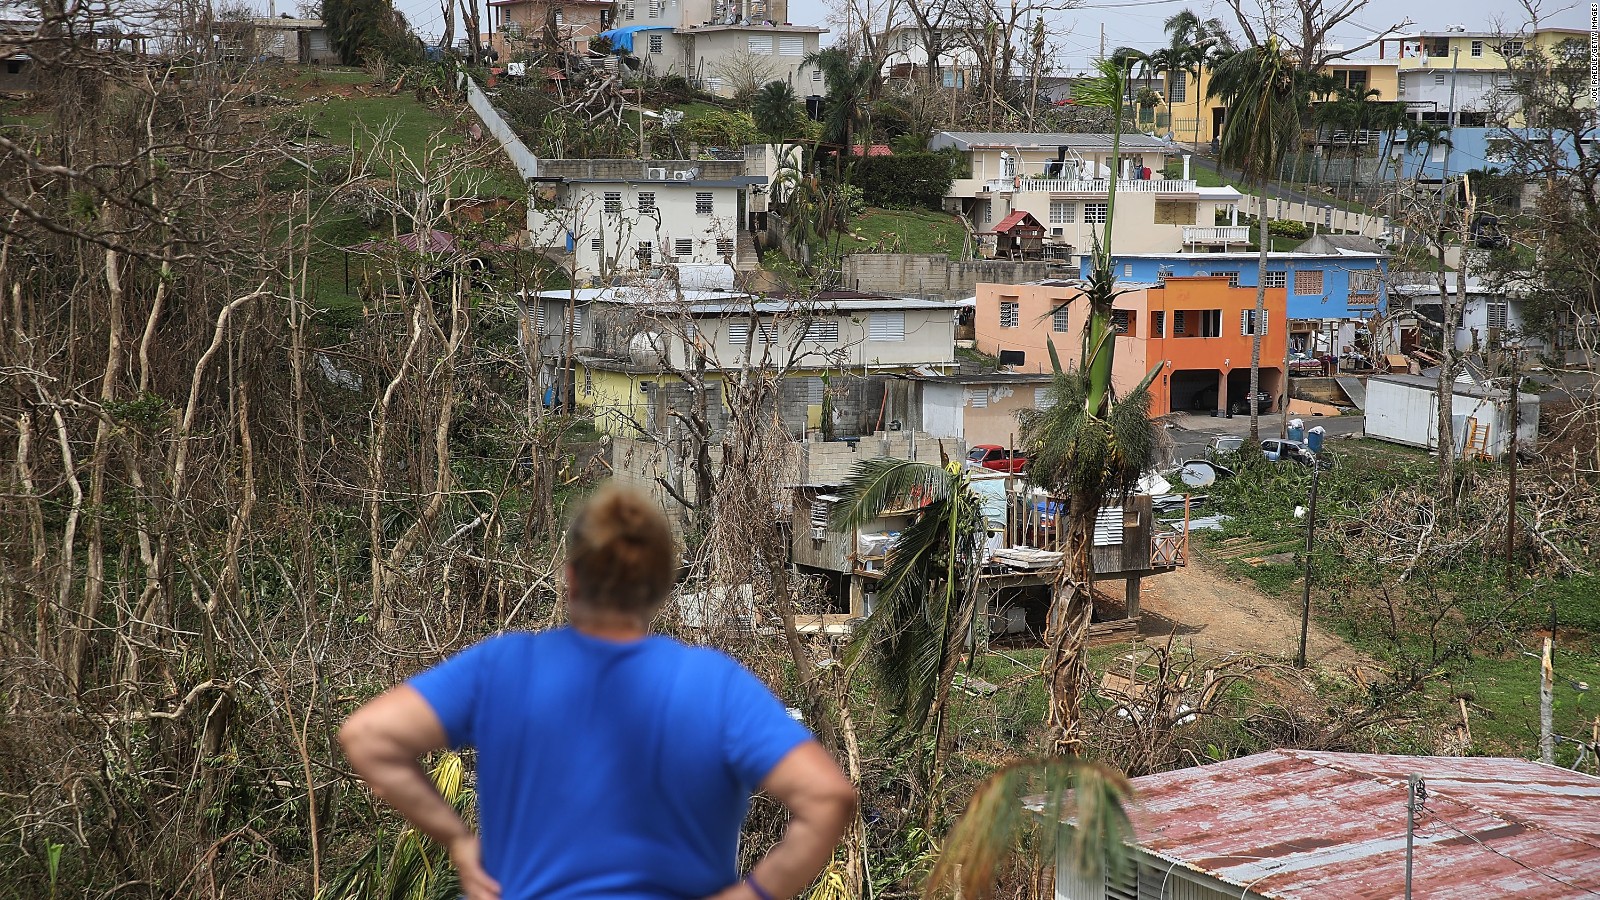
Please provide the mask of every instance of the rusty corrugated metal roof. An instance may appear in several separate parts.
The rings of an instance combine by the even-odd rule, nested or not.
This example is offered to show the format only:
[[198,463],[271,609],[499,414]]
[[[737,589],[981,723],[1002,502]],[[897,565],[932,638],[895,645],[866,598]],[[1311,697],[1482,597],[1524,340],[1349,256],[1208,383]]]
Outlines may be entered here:
[[1561,768],[1517,759],[1425,757],[1276,750],[1226,762],[1138,778],[1132,816],[1140,847],[1155,856],[1210,875],[1264,897],[1328,900],[1390,900],[1404,896],[1407,775],[1423,777],[1428,794],[1414,832],[1413,897],[1419,900],[1504,897],[1557,898],[1600,896],[1600,779]]

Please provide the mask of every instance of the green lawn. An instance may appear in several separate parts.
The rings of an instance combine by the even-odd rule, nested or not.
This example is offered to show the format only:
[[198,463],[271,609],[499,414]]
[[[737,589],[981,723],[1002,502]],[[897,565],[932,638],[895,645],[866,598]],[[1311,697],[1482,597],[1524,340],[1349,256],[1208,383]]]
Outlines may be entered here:
[[[1519,654],[1503,659],[1477,658],[1450,681],[1451,695],[1467,697],[1474,752],[1496,755],[1531,756],[1539,738],[1539,705],[1540,659]],[[1600,659],[1591,652],[1567,652],[1558,645],[1554,662],[1553,718],[1555,734],[1588,740],[1592,724],[1600,713]],[[1577,751],[1573,744],[1560,743],[1557,748],[1556,762],[1570,767]]]
[[965,242],[965,229],[956,218],[945,213],[928,210],[893,210],[871,208],[852,222],[849,232],[841,237],[839,246],[841,255],[868,252],[944,253],[954,258],[959,256]]

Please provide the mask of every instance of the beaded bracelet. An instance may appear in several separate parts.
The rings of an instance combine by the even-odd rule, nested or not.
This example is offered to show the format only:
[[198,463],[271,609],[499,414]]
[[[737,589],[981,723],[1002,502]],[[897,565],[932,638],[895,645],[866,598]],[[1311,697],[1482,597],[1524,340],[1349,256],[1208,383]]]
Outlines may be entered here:
[[756,895],[761,900],[775,900],[775,898],[760,885],[754,878],[753,873],[746,876],[744,882]]

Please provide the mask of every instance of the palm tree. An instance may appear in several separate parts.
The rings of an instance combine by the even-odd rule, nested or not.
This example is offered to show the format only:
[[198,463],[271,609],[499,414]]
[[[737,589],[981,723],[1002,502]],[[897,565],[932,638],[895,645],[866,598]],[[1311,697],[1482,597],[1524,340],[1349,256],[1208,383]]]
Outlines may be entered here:
[[831,527],[851,533],[893,510],[917,509],[916,518],[890,548],[877,592],[877,604],[863,629],[857,633],[854,653],[866,652],[887,694],[892,711],[901,726],[919,732],[932,722],[932,752],[925,759],[926,815],[931,819],[942,806],[939,797],[950,686],[976,611],[985,524],[980,501],[959,463],[940,466],[894,459],[877,459],[858,462],[841,491],[844,500],[835,507]]
[[1451,130],[1449,124],[1438,122],[1416,121],[1405,124],[1406,136],[1402,146],[1407,153],[1420,150],[1421,160],[1418,166],[1419,179],[1434,148],[1449,148],[1453,146],[1450,134]]
[[[1380,158],[1376,176],[1368,188],[1368,204],[1373,205],[1376,201],[1383,168],[1393,156],[1398,133],[1410,120],[1404,102],[1389,101],[1375,104],[1372,119],[1372,126],[1383,134],[1383,139],[1380,148]],[[1395,172],[1393,177],[1397,183],[1400,177],[1399,172]]]
[[[1055,754],[1072,754],[1079,744],[1081,689],[1087,674],[1086,640],[1092,609],[1090,549],[1095,516],[1109,497],[1125,495],[1152,462],[1156,437],[1148,417],[1148,386],[1156,371],[1119,401],[1113,402],[1111,386],[1115,346],[1112,308],[1117,295],[1111,255],[1117,179],[1114,172],[1109,184],[1104,236],[1095,242],[1092,274],[1081,298],[1089,302],[1079,366],[1065,371],[1051,343],[1052,379],[1048,389],[1049,407],[1019,414],[1019,425],[1030,456],[1029,481],[1069,500],[1062,569],[1053,591],[1046,637],[1049,651],[1046,663],[1050,698],[1050,727]],[[1118,159],[1128,78],[1134,59],[1098,61],[1098,76],[1074,92],[1079,104],[1113,109],[1112,159]]]
[[1186,90],[1194,95],[1195,115],[1193,145],[1198,147],[1202,111],[1200,82],[1206,68],[1211,67],[1213,60],[1233,53],[1237,49],[1231,36],[1220,19],[1215,18],[1203,19],[1192,10],[1184,9],[1164,21],[1163,28],[1169,36],[1170,64],[1191,78],[1191,83]]
[[1234,52],[1214,70],[1208,94],[1220,100],[1227,110],[1220,139],[1220,161],[1239,170],[1258,198],[1259,255],[1257,300],[1254,316],[1249,394],[1247,401],[1250,413],[1250,448],[1260,448],[1258,397],[1259,393],[1261,344],[1266,314],[1265,305],[1266,276],[1270,237],[1265,190],[1286,150],[1298,137],[1301,90],[1294,64],[1274,35],[1263,45]]
[[772,81],[765,85],[756,93],[752,105],[752,116],[756,125],[765,136],[781,144],[797,130],[799,120],[796,93],[788,81]]
[[945,839],[945,847],[922,892],[925,900],[950,896],[971,900],[991,900],[998,880],[996,871],[1016,850],[1023,835],[1033,835],[1033,853],[1054,859],[1061,823],[1070,815],[1075,821],[1066,847],[1073,866],[1080,874],[1095,874],[1105,867],[1126,872],[1125,840],[1134,834],[1125,809],[1132,788],[1121,772],[1074,757],[1014,761],[995,772],[975,792],[964,814]]
[[827,93],[822,132],[817,145],[837,148],[836,172],[842,172],[844,161],[854,145],[854,136],[866,120],[869,105],[866,101],[874,88],[878,74],[876,66],[870,58],[857,58],[841,47],[830,47],[805,56],[801,65],[816,67],[822,72]]

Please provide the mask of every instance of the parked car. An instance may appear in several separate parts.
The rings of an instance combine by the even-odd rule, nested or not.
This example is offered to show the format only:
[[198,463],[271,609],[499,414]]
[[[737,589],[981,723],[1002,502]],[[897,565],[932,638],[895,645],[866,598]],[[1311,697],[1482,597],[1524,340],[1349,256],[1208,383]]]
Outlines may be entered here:
[[1310,465],[1316,461],[1316,457],[1302,442],[1284,439],[1266,439],[1261,442],[1261,447],[1263,454],[1269,461],[1278,462],[1287,461]]
[[[1259,391],[1254,395],[1257,414],[1271,413],[1274,401],[1272,395],[1265,391]],[[1241,398],[1230,403],[1231,411],[1237,415],[1248,415],[1250,411],[1249,405],[1245,399]]]
[[1025,454],[1008,450],[998,445],[982,444],[971,447],[966,458],[969,467],[975,467],[1010,473],[1020,473],[1028,463]]
[[1205,455],[1208,460],[1217,461],[1231,461],[1243,447],[1245,439],[1243,436],[1225,435],[1218,435],[1211,438],[1205,450]]

